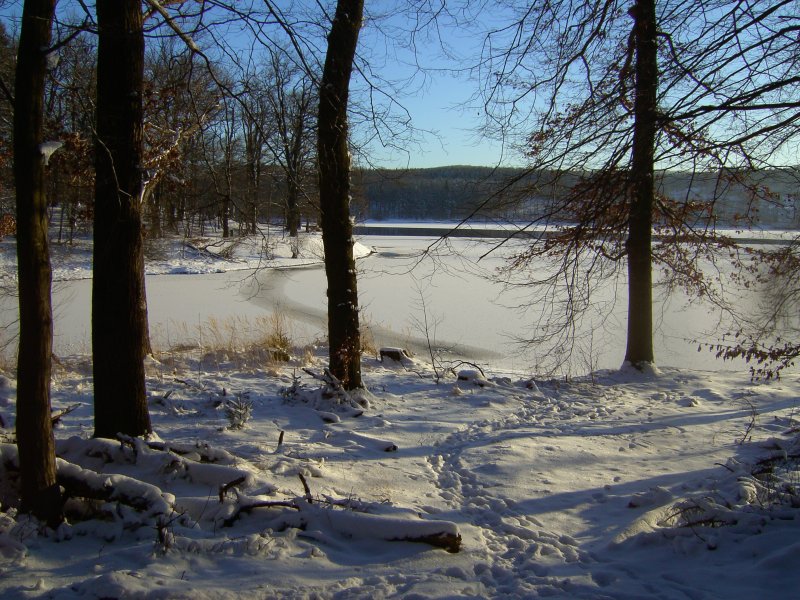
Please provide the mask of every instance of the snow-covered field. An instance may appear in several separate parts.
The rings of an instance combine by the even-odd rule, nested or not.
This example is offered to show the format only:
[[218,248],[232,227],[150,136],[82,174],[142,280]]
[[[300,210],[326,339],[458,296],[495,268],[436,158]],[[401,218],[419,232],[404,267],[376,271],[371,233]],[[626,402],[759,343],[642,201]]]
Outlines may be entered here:
[[[153,333],[161,350],[147,365],[150,406],[156,436],[148,442],[92,440],[91,365],[84,336],[89,280],[57,286],[56,335],[75,353],[60,352],[52,386],[54,411],[75,408],[60,419],[56,434],[61,470],[90,469],[128,495],[145,500],[138,511],[114,497],[51,532],[8,509],[8,485],[0,491],[0,596],[4,598],[530,598],[790,598],[798,594],[797,572],[800,567],[798,375],[791,372],[778,382],[752,383],[746,372],[665,367],[646,373],[614,368],[582,377],[547,379],[486,355],[482,373],[471,366],[438,381],[422,352],[401,364],[365,355],[364,373],[369,394],[357,400],[325,395],[317,379],[326,364],[324,344],[312,344],[320,316],[317,292],[296,282],[262,278],[258,301],[250,296],[256,282],[245,269],[255,267],[254,244],[240,244],[233,263],[203,249],[177,257],[173,248],[149,263],[148,289]],[[275,309],[291,321],[296,345],[289,363],[277,362],[245,341],[245,332]],[[89,276],[88,252],[56,257],[56,279]],[[13,428],[15,392],[14,370],[8,367],[0,380],[0,415]],[[272,267],[294,265],[281,242],[273,244]],[[405,539],[451,540],[461,535],[459,552]],[[301,258],[311,271],[319,260],[316,241],[309,240]],[[0,261],[6,271],[13,270],[12,247],[4,241]],[[0,445],[3,470],[14,457],[13,444]],[[12,318],[13,300],[4,299],[3,319]],[[365,279],[381,280],[364,259]]]

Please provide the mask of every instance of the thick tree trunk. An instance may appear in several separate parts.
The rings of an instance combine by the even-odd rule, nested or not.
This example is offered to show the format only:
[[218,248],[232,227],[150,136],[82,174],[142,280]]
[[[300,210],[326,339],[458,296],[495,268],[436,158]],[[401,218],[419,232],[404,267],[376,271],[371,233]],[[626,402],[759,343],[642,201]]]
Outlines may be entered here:
[[654,0],[637,0],[632,12],[634,19],[634,36],[636,52],[635,81],[634,126],[631,172],[631,206],[627,247],[628,258],[629,292],[627,344],[625,360],[638,368],[654,361],[652,305],[652,272],[651,247],[654,188],[654,150],[657,122],[657,92],[658,88],[656,15]]
[[96,177],[94,227],[94,269],[92,299],[92,334],[95,400],[95,436],[114,437],[118,432],[137,437],[151,431],[145,392],[144,359],[149,345],[144,273],[141,203],[142,185],[142,95],[144,42],[142,26],[141,4],[139,0],[97,0],[98,29]]
[[23,11],[15,86],[14,139],[14,173],[17,196],[17,241],[20,323],[17,374],[17,416],[16,425],[20,467],[22,508],[53,526],[60,521],[62,507],[60,490],[56,481],[55,451],[51,420],[50,389],[52,338],[51,273],[48,243],[48,227],[44,178],[45,160],[40,149],[43,138],[43,111],[44,83],[47,66],[46,49],[50,47],[52,21],[55,7],[55,0],[26,0]]
[[318,125],[319,186],[322,230],[328,286],[328,328],[331,372],[349,390],[362,387],[358,297],[349,204],[350,200],[350,158],[347,142],[347,112],[350,77],[363,14],[363,0],[339,0],[328,39],[328,46],[320,90]]

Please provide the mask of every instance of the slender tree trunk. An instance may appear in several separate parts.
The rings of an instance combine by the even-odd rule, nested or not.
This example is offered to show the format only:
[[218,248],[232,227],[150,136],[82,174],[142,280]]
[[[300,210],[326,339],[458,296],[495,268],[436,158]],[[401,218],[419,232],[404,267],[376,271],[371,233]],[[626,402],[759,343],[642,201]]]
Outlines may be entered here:
[[222,229],[222,237],[227,239],[230,235],[229,225],[230,203],[230,196],[226,194],[223,197],[220,212],[220,218]]
[[287,158],[288,176],[287,182],[288,186],[287,203],[287,226],[290,236],[296,237],[301,226],[299,199],[302,158],[303,133],[305,128],[306,108],[307,104],[304,99],[297,107],[297,113],[291,128],[292,136],[291,145],[286,144],[289,150]]
[[259,167],[258,163],[259,159],[254,148],[255,142],[253,139],[256,135],[251,133],[248,137],[246,147],[247,163],[246,167],[247,173],[247,180],[246,193],[248,212],[248,224],[247,233],[256,234],[257,216],[257,202],[259,183]]
[[[151,238],[161,238],[163,234],[162,229],[162,220],[159,190],[157,186],[150,194],[146,194],[147,199],[145,203],[147,207],[150,227],[147,235]],[[142,207],[143,211],[146,207]]]
[[652,266],[651,247],[654,188],[654,151],[657,121],[657,92],[658,88],[657,39],[655,0],[637,0],[632,11],[634,19],[634,36],[636,52],[635,77],[634,127],[631,172],[631,206],[628,238],[627,242],[629,290],[627,345],[625,360],[639,369],[645,364],[654,362],[652,305]]
[[328,287],[328,328],[330,355],[329,360],[331,373],[343,382],[345,389],[362,388],[358,298],[356,272],[353,251],[352,224],[350,218],[350,158],[347,142],[347,111],[350,79],[363,13],[363,0],[339,0],[328,39],[328,46],[320,89],[318,129],[319,182],[322,231]]
[[51,420],[50,387],[52,340],[51,270],[49,254],[47,210],[44,180],[45,162],[39,147],[43,140],[43,113],[44,83],[47,65],[46,49],[50,46],[55,0],[26,0],[23,8],[15,86],[14,139],[14,173],[17,197],[17,243],[20,323],[17,374],[17,418],[16,423],[21,479],[22,510],[29,511],[52,526],[61,521],[62,507],[60,489],[56,482],[55,451]]
[[296,178],[297,174],[290,174],[287,180],[287,200],[286,229],[291,237],[297,237],[301,225],[298,202],[299,196],[299,190]]
[[92,299],[92,329],[95,405],[95,436],[100,437],[115,437],[117,433],[138,436],[151,432],[151,428],[145,393],[144,357],[149,348],[144,272],[141,205],[142,185],[142,95],[144,43],[140,0],[97,0],[98,29],[96,177],[94,227],[94,269]]

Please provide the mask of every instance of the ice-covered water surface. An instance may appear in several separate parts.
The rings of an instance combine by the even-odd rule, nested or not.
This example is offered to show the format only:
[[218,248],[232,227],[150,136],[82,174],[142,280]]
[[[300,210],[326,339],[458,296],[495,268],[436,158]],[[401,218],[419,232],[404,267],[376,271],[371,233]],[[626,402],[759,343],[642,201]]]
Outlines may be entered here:
[[[493,278],[505,264],[506,246],[484,258],[487,250],[498,240],[456,238],[441,246],[436,237],[360,236],[360,243],[374,250],[371,255],[358,259],[362,320],[376,346],[402,346],[427,359],[430,346],[446,360],[453,358],[541,374],[562,361],[558,373],[580,374],[601,368],[617,368],[622,364],[625,348],[627,301],[623,269],[620,277],[603,279],[591,291],[592,308],[577,325],[575,350],[567,357],[568,346],[553,332],[544,331],[542,316],[558,315],[563,306],[535,299],[530,288],[507,289]],[[202,264],[184,256],[148,266],[147,289],[151,336],[156,348],[205,343],[210,319],[217,322],[222,334],[246,331],[255,320],[278,313],[286,317],[293,342],[300,345],[323,339],[327,330],[325,276],[316,247],[320,237],[307,236],[308,257],[298,260],[282,257],[261,263],[256,246],[234,264],[204,254]],[[720,309],[707,302],[692,301],[680,291],[667,295],[663,287],[655,287],[656,361],[661,366],[712,370],[742,367],[717,361],[709,350],[697,351],[700,343],[716,343],[729,328]],[[91,279],[70,279],[54,283],[55,351],[57,355],[84,353],[90,350],[90,313]],[[16,298],[0,297],[5,326],[16,314]],[[752,291],[734,300],[739,308],[765,300]],[[537,276],[547,268],[536,263],[523,274]],[[517,343],[538,334],[545,340],[531,346]],[[92,275],[88,261],[80,273]],[[232,329],[223,323],[239,320]]]
[[[624,275],[599,282],[591,292],[593,306],[576,325],[576,346],[570,357],[556,335],[532,345],[522,342],[543,333],[542,315],[558,316],[559,305],[538,303],[530,288],[508,288],[493,278],[505,263],[502,252],[481,258],[494,242],[490,240],[452,239],[446,248],[435,247],[437,238],[389,236],[363,236],[360,241],[376,250],[372,255],[359,261],[359,289],[363,320],[378,345],[402,345],[426,356],[429,342],[437,350],[469,360],[540,371],[562,361],[559,373],[581,374],[599,368],[618,368],[623,362],[625,351],[627,300]],[[731,328],[722,310],[712,304],[688,297],[685,293],[656,286],[654,294],[655,343],[656,359],[660,365],[696,369],[724,368],[711,352],[697,350],[701,344],[717,342]],[[320,267],[260,272],[258,279],[265,290],[254,294],[252,301],[266,307],[277,307],[306,325],[323,327],[326,304],[324,270]],[[757,300],[752,294],[735,299],[739,307]]]

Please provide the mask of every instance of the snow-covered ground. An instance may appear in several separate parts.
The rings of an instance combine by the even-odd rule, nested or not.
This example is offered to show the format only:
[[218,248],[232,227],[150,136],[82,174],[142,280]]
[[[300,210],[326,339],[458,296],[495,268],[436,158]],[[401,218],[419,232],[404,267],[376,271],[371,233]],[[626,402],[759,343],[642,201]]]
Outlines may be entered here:
[[[439,380],[422,352],[401,364],[366,354],[363,369],[369,395],[353,399],[324,393],[318,377],[326,366],[325,345],[296,337],[290,362],[276,362],[245,334],[275,329],[275,303],[250,301],[241,289],[255,266],[264,239],[241,242],[228,260],[219,256],[220,246],[166,247],[149,262],[148,272],[166,274],[147,280],[151,304],[172,308],[156,310],[160,352],[148,363],[149,404],[156,434],[149,442],[92,440],[91,359],[78,331],[67,345],[77,352],[59,355],[52,386],[54,411],[68,410],[55,431],[64,473],[92,470],[98,482],[112,481],[121,494],[95,505],[93,514],[72,517],[56,531],[45,530],[9,507],[9,486],[0,489],[0,595],[4,598],[478,598],[788,598],[798,594],[797,572],[800,567],[798,375],[790,372],[779,381],[753,384],[745,372],[664,367],[648,373],[612,368],[568,380],[537,378],[535,373],[481,361],[484,373],[466,364]],[[56,312],[56,335],[86,309],[87,280],[55,287],[66,300]],[[57,280],[90,276],[89,249],[55,256]],[[309,325],[317,317],[314,298],[300,303],[297,292],[281,293],[278,313]],[[0,412],[12,436],[15,395],[13,364],[0,377]],[[271,267],[295,265],[282,239],[270,240]],[[300,258],[311,268],[319,261],[318,238],[310,238]],[[461,535],[459,552],[405,539],[452,540]],[[2,470],[13,475],[14,445],[2,444]],[[4,271],[13,270],[12,247],[4,241],[0,258]],[[124,495],[144,499],[138,511],[125,504]],[[13,302],[5,300],[3,318],[10,321]]]

